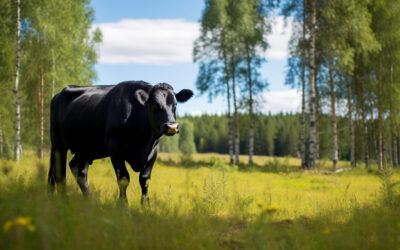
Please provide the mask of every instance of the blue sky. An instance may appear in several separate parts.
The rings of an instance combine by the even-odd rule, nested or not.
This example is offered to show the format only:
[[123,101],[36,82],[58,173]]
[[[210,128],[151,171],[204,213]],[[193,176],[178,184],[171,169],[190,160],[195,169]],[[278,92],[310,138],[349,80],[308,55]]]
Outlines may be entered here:
[[[176,91],[186,87],[195,91],[195,97],[187,102],[178,106],[178,114],[222,113],[226,111],[226,103],[224,97],[217,98],[213,103],[208,103],[207,96],[200,96],[195,88],[198,66],[192,63],[191,55],[193,42],[199,33],[199,23],[204,5],[204,0],[171,0],[167,1],[155,0],[140,1],[117,0],[111,1],[107,0],[92,0],[91,4],[95,10],[95,17],[94,26],[100,28],[103,33],[103,43],[99,46],[100,58],[96,68],[98,75],[97,84],[113,84],[127,80],[143,80],[153,84],[164,82],[170,83]],[[280,111],[290,111],[295,112],[299,110],[299,95],[296,90],[292,90],[283,84],[285,75],[287,42],[290,36],[290,28],[284,28],[282,17],[273,17],[273,34],[268,37],[272,47],[266,53],[267,62],[261,69],[262,78],[267,79],[270,84],[267,91],[258,97],[261,101],[260,108],[261,112],[269,112],[276,113]]]

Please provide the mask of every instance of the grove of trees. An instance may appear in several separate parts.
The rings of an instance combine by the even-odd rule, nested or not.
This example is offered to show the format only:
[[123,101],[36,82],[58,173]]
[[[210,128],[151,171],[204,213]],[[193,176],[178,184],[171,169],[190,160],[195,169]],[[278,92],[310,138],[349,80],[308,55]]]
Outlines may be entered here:
[[93,66],[97,60],[96,44],[102,40],[100,30],[91,30],[91,24],[94,19],[94,11],[90,6],[90,0],[78,0],[74,1],[60,0],[36,0],[32,1],[16,0],[0,0],[0,43],[1,49],[0,66],[0,157],[14,157],[18,162],[22,148],[36,149],[39,157],[43,158],[44,148],[48,148],[49,142],[49,106],[52,96],[68,84],[85,85],[91,85],[96,76]]
[[[399,162],[400,131],[398,110],[399,102],[399,88],[400,26],[400,2],[395,0],[283,0],[279,1],[257,0],[252,1],[238,0],[207,0],[201,22],[201,33],[194,45],[194,61],[200,65],[196,86],[201,93],[208,93],[210,100],[220,94],[226,95],[228,105],[226,138],[227,150],[233,159],[232,141],[234,141],[236,158],[235,163],[239,163],[238,153],[248,153],[250,165],[252,160],[254,142],[260,135],[254,135],[255,121],[261,119],[262,115],[254,119],[254,96],[258,91],[254,84],[258,83],[258,90],[264,89],[267,84],[259,79],[259,66],[265,60],[262,53],[268,46],[267,36],[270,25],[267,13],[281,13],[292,23],[293,31],[290,47],[286,83],[301,90],[302,95],[301,112],[299,119],[300,127],[291,134],[299,140],[295,147],[300,155],[303,168],[314,168],[318,159],[325,156],[325,138],[328,128],[322,125],[329,112],[330,119],[329,152],[333,167],[336,168],[339,158],[348,158],[353,166],[362,159],[368,169],[371,159],[376,160],[380,170],[386,162],[397,166]],[[249,144],[248,148],[239,142],[248,138]],[[231,115],[231,105],[233,105],[234,123],[232,128]],[[237,95],[237,89],[248,95]],[[200,152],[201,142],[196,142]],[[345,130],[348,136],[342,136]],[[236,134],[233,140],[232,131]],[[248,119],[242,123],[240,119]]]

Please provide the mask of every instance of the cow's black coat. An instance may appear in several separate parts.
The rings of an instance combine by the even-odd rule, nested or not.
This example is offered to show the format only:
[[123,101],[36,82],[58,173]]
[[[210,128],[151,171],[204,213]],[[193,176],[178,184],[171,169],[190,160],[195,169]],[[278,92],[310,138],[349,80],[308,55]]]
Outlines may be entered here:
[[147,191],[151,173],[157,154],[157,145],[162,135],[172,135],[178,132],[178,126],[176,122],[175,111],[177,101],[184,102],[192,97],[193,91],[184,89],[175,95],[172,87],[165,83],[152,86],[145,82],[128,81],[112,86],[100,86],[84,87],[68,86],[53,97],[51,104],[51,160],[48,180],[53,188],[55,184],[64,190],[66,170],[66,154],[69,149],[74,155],[69,165],[83,193],[88,193],[87,177],[88,167],[95,159],[110,157],[115,171],[120,189],[120,197],[126,200],[126,191],[130,178],[125,165],[127,161],[134,171],[139,172],[139,180],[142,190],[142,200],[147,197]]

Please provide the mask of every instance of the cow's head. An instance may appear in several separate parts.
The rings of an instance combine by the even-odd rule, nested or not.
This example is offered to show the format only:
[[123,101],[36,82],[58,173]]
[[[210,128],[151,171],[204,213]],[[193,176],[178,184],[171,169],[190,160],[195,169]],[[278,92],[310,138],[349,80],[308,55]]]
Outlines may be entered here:
[[151,88],[149,92],[140,89],[135,92],[136,98],[140,104],[146,106],[148,111],[148,116],[150,124],[153,130],[158,134],[162,134],[166,135],[171,136],[179,132],[179,126],[176,120],[176,108],[177,102],[183,103],[190,99],[193,95],[192,91],[188,89],[183,89],[178,93],[174,93],[173,89],[170,85],[165,83],[161,83],[156,85]]

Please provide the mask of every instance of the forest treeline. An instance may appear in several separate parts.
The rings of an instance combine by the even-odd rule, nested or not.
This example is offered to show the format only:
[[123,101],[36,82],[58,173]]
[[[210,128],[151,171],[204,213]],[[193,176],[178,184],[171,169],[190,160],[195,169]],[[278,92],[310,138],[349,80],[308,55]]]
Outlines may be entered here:
[[[314,168],[318,159],[326,156],[324,146],[329,144],[333,168],[337,167],[339,157],[348,156],[352,166],[356,166],[356,161],[362,158],[367,169],[372,159],[377,161],[380,170],[387,162],[395,166],[399,165],[399,145],[400,125],[399,116],[400,66],[400,2],[396,0],[291,0],[206,0],[201,21],[201,32],[194,44],[194,61],[200,65],[196,85],[200,93],[208,95],[211,100],[221,95],[226,99],[227,120],[226,143],[230,157],[230,162],[238,164],[240,154],[247,152],[250,165],[257,146],[256,125],[261,118],[255,115],[257,104],[257,95],[267,88],[267,82],[261,78],[260,67],[265,60],[265,51],[268,51],[268,35],[271,31],[271,26],[277,14],[285,17],[292,26],[286,83],[301,91],[301,112],[298,118],[300,125],[293,136],[299,135],[298,149],[302,168]],[[243,120],[242,113],[246,113],[248,122],[245,127]],[[329,126],[332,132],[327,139],[332,141],[327,144],[326,137]],[[338,106],[343,109],[339,112],[344,118],[338,117]],[[343,136],[343,130],[347,130],[348,136]],[[284,135],[277,134],[278,138]]]
[[[255,122],[254,131],[254,153],[255,155],[300,157],[300,118],[301,114],[282,113],[278,114],[256,114],[254,118]],[[181,141],[193,141],[195,149],[190,149],[189,152],[209,153],[214,152],[228,155],[227,138],[228,123],[226,115],[202,115],[200,116],[189,116],[179,117],[178,121],[183,129],[189,122],[192,127],[189,132],[182,133],[172,137],[166,137],[162,138],[159,148],[161,152],[182,153],[182,149],[185,150],[185,145],[181,145]],[[377,163],[379,151],[378,144],[378,135],[377,131],[378,121],[375,119],[369,121],[368,126],[371,131],[366,142],[362,129],[364,125],[361,119],[357,119],[354,124],[355,130],[355,159],[356,163],[363,163],[365,154],[363,144],[368,143],[371,151],[370,154],[372,162]],[[318,129],[319,146],[318,153],[320,159],[330,159],[332,155],[332,132],[331,119],[330,114],[319,114]],[[341,160],[350,160],[350,136],[348,126],[348,119],[342,116],[338,116],[338,127],[339,145],[338,158]],[[239,143],[242,150],[241,154],[248,154],[248,134],[243,133]],[[249,117],[245,114],[241,114],[239,118],[240,131],[246,131],[249,125]],[[391,148],[387,145],[384,151],[384,156],[386,160],[391,159]],[[390,141],[390,133],[385,133],[384,141]],[[187,133],[194,134],[189,139]],[[399,148],[396,152],[400,152]]]

